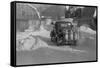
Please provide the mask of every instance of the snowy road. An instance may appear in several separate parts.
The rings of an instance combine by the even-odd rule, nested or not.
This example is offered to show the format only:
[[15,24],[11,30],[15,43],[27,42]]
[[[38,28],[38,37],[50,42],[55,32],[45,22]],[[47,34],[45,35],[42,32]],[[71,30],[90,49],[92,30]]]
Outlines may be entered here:
[[96,35],[97,34],[88,32],[82,31],[81,34],[82,32],[82,36],[78,42],[79,43],[75,46],[68,46],[58,47],[53,45],[56,45],[51,42],[50,41],[50,37],[49,34],[51,33],[45,30],[41,30],[40,32],[30,32],[18,33],[17,36],[17,41],[19,40],[21,44],[16,46],[18,46],[17,51],[17,64],[33,64],[46,63],[67,62],[85,61],[89,61],[97,59],[96,58]]

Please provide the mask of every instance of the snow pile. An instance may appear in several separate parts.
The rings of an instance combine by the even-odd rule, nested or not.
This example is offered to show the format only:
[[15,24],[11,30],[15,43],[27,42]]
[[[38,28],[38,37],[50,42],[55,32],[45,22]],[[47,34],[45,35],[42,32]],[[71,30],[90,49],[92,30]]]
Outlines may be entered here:
[[38,31],[33,32],[32,35],[35,36],[39,36],[47,38],[50,38],[50,31],[47,31],[46,28],[45,30],[43,26],[40,26],[40,30]]
[[31,36],[29,36],[27,37],[26,35],[26,38],[17,39],[16,41],[17,41],[16,45],[17,47],[17,51],[24,50],[29,50],[33,47],[34,47],[35,42],[36,44],[36,38]]
[[[17,33],[17,40],[16,38],[17,44],[17,48],[18,52],[20,50],[27,50],[36,49],[42,47],[49,45],[45,43],[47,42],[44,42],[37,37],[35,36],[42,36],[40,37],[50,38],[50,31],[45,30],[43,27],[44,26],[39,27],[42,28],[38,31],[34,31],[36,32],[29,31]],[[42,45],[43,45],[44,46],[42,46]]]
[[88,27],[84,26],[80,26],[79,30],[80,28],[80,31],[85,32],[91,34],[96,34],[96,31],[95,31]]
[[84,26],[80,26],[79,30],[80,34],[79,32],[80,38],[81,39],[85,40],[85,38],[94,39],[96,38],[96,31],[95,31],[90,28],[83,25]]

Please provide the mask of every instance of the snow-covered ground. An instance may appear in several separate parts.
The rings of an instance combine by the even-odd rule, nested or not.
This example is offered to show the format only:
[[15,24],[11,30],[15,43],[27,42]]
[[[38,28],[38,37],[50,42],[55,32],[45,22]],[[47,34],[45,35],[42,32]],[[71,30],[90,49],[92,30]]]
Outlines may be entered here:
[[[51,46],[47,44],[48,43],[42,40],[42,39],[37,36],[40,36],[46,38],[50,38],[50,31],[47,31],[47,30],[42,27],[44,26],[41,26],[39,31],[34,31],[36,32],[30,31],[29,31],[17,33],[17,40],[16,38],[17,44],[17,51],[24,50],[29,50],[27,51],[31,50],[35,50],[41,48],[45,47],[43,48],[49,48],[57,50],[67,51],[74,52],[85,52],[85,51],[74,49],[68,46],[64,47],[60,47],[54,46],[51,45]],[[81,40],[84,41],[83,39],[86,38],[92,39],[96,38],[95,35],[96,35],[96,31],[94,31],[88,27],[84,26],[81,26],[79,29],[81,36],[80,34],[81,38],[81,39],[78,40],[81,41]]]
[[[39,31],[34,31],[36,32],[29,31],[17,33],[17,40],[16,38],[17,42],[17,48],[18,52],[20,50],[35,50],[42,47],[46,47],[50,48],[55,49],[66,51],[80,51],[81,53],[81,50],[76,50],[71,48],[67,46],[66,48],[64,47],[65,48],[61,47],[51,46],[46,43],[45,41],[41,40],[41,38],[35,36],[42,36],[40,37],[50,38],[50,31],[47,31],[47,30],[42,27],[44,26],[41,26]],[[80,34],[81,38],[82,39],[86,38],[93,39],[94,39],[96,34],[96,31],[94,31],[90,28],[85,26],[81,26],[79,29],[81,36]]]
[[[50,63],[68,62],[72,62],[85,61],[89,61],[96,60],[96,34],[95,34],[96,32],[91,29],[91,33],[89,29],[91,28],[87,28],[84,26],[81,26],[79,29],[80,33],[80,37],[78,41],[78,45],[74,46],[65,46],[61,47],[63,46],[59,47],[55,46],[55,44],[52,45],[50,41],[50,32],[46,30],[42,27],[41,27],[40,31],[34,31],[36,32],[30,31],[28,31],[17,33],[17,43],[16,47],[17,46],[16,50],[17,50],[16,54],[18,55],[16,55],[17,63],[16,61],[17,65],[37,64]],[[84,29],[82,28],[84,27]],[[90,38],[91,37],[93,38]]]

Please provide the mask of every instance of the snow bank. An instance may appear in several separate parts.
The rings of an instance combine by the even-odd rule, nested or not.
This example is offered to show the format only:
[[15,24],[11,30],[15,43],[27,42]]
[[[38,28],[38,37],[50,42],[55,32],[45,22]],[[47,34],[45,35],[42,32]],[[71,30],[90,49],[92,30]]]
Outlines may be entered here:
[[79,28],[81,32],[84,32],[92,34],[96,34],[96,31],[95,31],[88,27],[84,26],[80,26],[80,28]]

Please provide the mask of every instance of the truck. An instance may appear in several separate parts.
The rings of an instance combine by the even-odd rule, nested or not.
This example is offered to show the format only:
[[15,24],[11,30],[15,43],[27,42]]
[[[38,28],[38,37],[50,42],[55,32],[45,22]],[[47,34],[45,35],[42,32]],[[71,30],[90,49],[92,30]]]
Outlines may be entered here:
[[77,29],[77,25],[74,25],[76,24],[72,21],[66,19],[64,20],[55,21],[55,23],[53,29],[50,34],[51,40],[51,41],[57,45],[57,46],[70,45],[76,45],[78,38],[77,37],[78,35],[76,27]]

